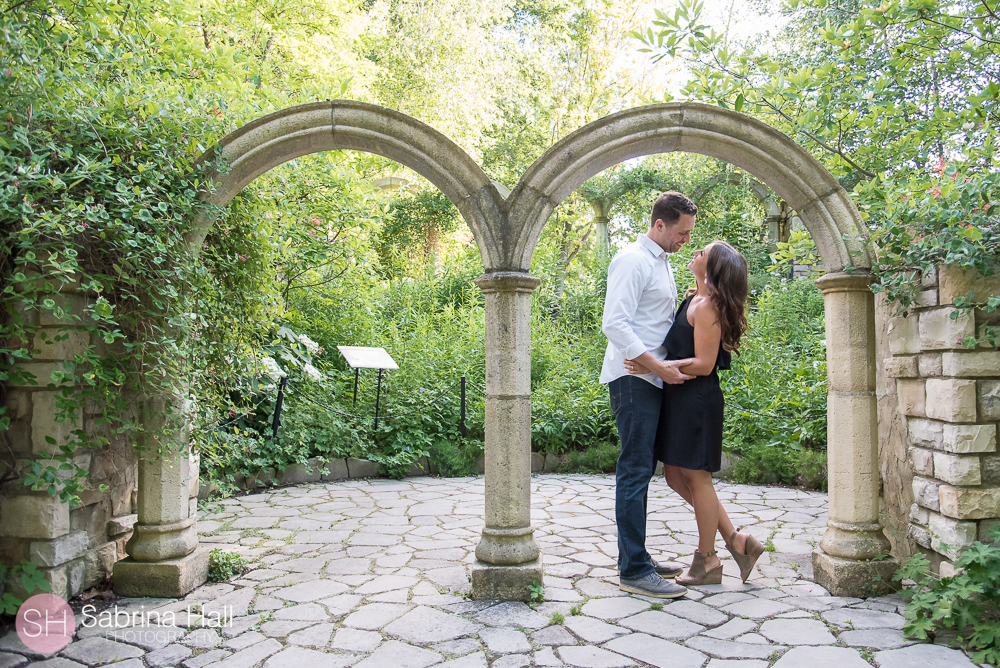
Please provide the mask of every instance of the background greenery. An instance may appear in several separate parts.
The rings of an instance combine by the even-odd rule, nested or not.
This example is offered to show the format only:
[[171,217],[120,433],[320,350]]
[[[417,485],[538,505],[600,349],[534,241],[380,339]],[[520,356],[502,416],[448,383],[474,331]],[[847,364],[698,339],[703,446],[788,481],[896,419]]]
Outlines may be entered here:
[[[58,406],[60,420],[77,420],[86,405],[105,407],[89,429],[76,429],[55,458],[23,470],[12,457],[1,474],[72,501],[88,484],[72,455],[116,441],[156,442],[136,417],[141,398],[158,392],[189,400],[192,442],[204,455],[204,476],[227,492],[240,477],[319,455],[365,456],[401,476],[418,457],[430,455],[445,475],[471,473],[482,449],[482,296],[470,281],[483,271],[471,235],[452,205],[420,178],[394,163],[367,154],[331,153],[300,158],[255,180],[222,212],[209,212],[196,195],[206,185],[196,158],[226,133],[269,112],[312,100],[346,97],[382,104],[415,115],[457,140],[496,180],[511,187],[533,160],[567,132],[615,110],[678,96],[735,108],[767,121],[802,142],[851,193],[871,228],[881,290],[905,310],[913,272],[943,261],[992,272],[997,250],[996,122],[999,93],[996,2],[965,0],[790,0],[758,3],[762,13],[782,14],[781,28],[749,40],[709,23],[700,4],[684,0],[654,15],[626,0],[307,1],[26,0],[0,13],[0,314],[0,381],[22,383],[68,382]],[[673,259],[681,291],[693,282],[685,267],[692,251],[719,237],[744,251],[752,273],[751,327],[741,355],[727,375],[727,448],[745,457],[732,473],[740,480],[821,486],[825,478],[825,378],[821,297],[808,278],[787,279],[790,266],[814,252],[804,232],[773,255],[764,240],[763,211],[744,173],[709,157],[669,154],[630,161],[593,178],[558,207],[538,246],[532,270],[543,281],[532,302],[533,446],[541,452],[567,456],[567,466],[607,471],[614,464],[615,434],[604,389],[596,383],[604,342],[599,326],[608,254],[596,244],[592,203],[609,202],[613,250],[643,231],[651,198],[668,187],[692,194],[701,208],[694,240]],[[15,363],[37,353],[39,313],[71,318],[95,343],[49,378],[32,378]],[[385,380],[384,418],[372,433],[373,374],[366,374],[355,409],[351,379],[336,345],[383,345],[402,367]],[[182,240],[195,213],[217,213],[218,222],[195,257]],[[464,373],[470,383],[466,438],[459,436],[457,380]],[[271,435],[275,398],[283,374],[289,386],[277,439]],[[89,290],[84,307],[69,311],[62,293],[76,283]],[[406,179],[404,188],[380,191],[372,184],[386,175]],[[0,436],[10,439],[8,409],[0,405]]]

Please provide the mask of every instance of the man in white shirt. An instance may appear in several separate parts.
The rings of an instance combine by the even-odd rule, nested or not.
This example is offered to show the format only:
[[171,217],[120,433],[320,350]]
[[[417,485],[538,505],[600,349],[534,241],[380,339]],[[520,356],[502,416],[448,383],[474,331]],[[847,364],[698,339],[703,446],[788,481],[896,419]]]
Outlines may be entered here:
[[[682,597],[688,590],[671,580],[684,569],[678,564],[655,562],[645,549],[646,515],[648,484],[655,470],[654,445],[659,416],[663,383],[681,383],[693,377],[678,371],[691,360],[664,361],[666,353],[663,343],[673,322],[677,303],[677,290],[667,254],[676,253],[688,241],[695,224],[697,206],[680,192],[665,192],[654,202],[649,231],[617,253],[609,267],[602,329],[609,340],[599,381],[607,384],[621,444],[616,473],[616,517],[618,533],[620,588],[625,591],[660,598]],[[654,373],[630,376],[625,367],[626,359],[634,359]]]

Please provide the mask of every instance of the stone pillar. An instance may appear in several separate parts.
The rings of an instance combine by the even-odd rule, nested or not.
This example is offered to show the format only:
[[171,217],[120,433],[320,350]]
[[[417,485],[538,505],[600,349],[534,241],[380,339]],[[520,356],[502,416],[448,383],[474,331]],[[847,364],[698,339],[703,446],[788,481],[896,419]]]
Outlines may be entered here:
[[611,203],[604,199],[598,199],[590,202],[595,214],[595,220],[597,236],[597,241],[599,246],[606,251],[610,248],[609,227],[609,215]]
[[129,557],[116,563],[114,569],[114,591],[120,596],[181,597],[207,580],[208,550],[198,546],[192,493],[197,495],[197,459],[191,457],[183,430],[176,430],[169,438],[170,442],[159,446],[160,440],[169,440],[161,434],[168,419],[178,415],[181,402],[171,397],[159,396],[146,399],[142,407],[144,431],[138,475],[137,521],[126,547]]
[[816,283],[824,293],[828,370],[828,438],[829,514],[828,529],[812,558],[816,582],[837,596],[871,596],[893,589],[892,575],[899,565],[890,557],[890,545],[879,522],[878,479],[878,423],[875,378],[875,341],[874,296],[870,289],[872,278],[869,274],[832,273],[821,277]]
[[485,527],[476,551],[477,560],[472,569],[472,598],[479,600],[529,600],[529,584],[542,581],[542,569],[530,519],[531,429],[530,386],[530,295],[540,282],[538,278],[522,272],[497,272],[482,276],[475,281],[485,294],[485,360],[486,364],[485,449]]

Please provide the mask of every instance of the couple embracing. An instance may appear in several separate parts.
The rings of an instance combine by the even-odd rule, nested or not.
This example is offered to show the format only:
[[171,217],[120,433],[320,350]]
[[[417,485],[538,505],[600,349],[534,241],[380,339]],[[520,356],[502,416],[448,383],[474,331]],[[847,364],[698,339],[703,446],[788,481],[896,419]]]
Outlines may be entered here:
[[[689,265],[697,283],[678,307],[676,285],[668,257],[690,240],[697,212],[696,204],[679,192],[665,192],[654,203],[649,231],[616,254],[609,267],[602,329],[609,340],[599,381],[608,385],[621,445],[616,474],[616,517],[618,532],[620,590],[660,598],[684,596],[687,585],[722,583],[722,564],[715,550],[715,533],[719,530],[745,581],[765,548],[752,536],[737,532],[715,492],[711,473],[720,470],[724,404],[716,369],[729,369],[732,350],[736,350],[747,325],[743,307],[748,293],[747,265],[743,256],[725,241],[715,241],[695,253]],[[658,461],[663,461],[666,483],[694,507],[700,542],[687,574],[680,564],[656,562],[645,549],[648,486]]]

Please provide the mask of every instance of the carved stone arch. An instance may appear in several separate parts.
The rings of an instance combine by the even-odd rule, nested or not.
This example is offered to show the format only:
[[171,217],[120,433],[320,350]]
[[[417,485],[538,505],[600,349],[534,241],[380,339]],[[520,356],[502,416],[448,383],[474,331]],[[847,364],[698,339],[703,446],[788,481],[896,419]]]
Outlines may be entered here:
[[626,160],[655,153],[685,151],[720,158],[755,176],[782,197],[800,216],[813,237],[828,271],[837,272],[848,266],[870,268],[873,259],[860,238],[866,232],[861,217],[845,190],[812,155],[778,130],[742,114],[714,106],[695,103],[669,103],[640,107],[616,113],[582,127],[551,147],[529,167],[509,198],[511,223],[519,223],[517,242],[509,259],[509,267],[524,270],[530,266],[532,252],[553,209],[576,188],[601,171]]
[[[214,172],[215,190],[205,198],[213,204],[224,206],[255,178],[279,165],[307,154],[333,150],[357,150],[379,155],[403,164],[421,175],[442,191],[457,207],[473,233],[486,266],[499,266],[502,255],[494,236],[496,232],[486,221],[503,218],[504,201],[495,185],[472,158],[461,147],[433,128],[405,114],[384,107],[355,101],[335,100],[305,104],[275,112],[245,125],[223,138],[217,146],[204,154],[200,160],[210,163],[222,160],[228,169]],[[197,251],[213,223],[211,217],[204,216],[197,219],[187,239],[188,247]]]

